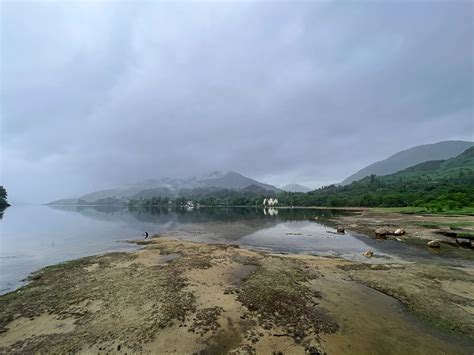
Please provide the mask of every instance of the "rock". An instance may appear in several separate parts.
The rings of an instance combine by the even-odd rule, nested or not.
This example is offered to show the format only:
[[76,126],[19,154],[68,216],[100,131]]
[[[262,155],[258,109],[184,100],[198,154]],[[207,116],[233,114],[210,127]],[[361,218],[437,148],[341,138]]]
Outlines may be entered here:
[[402,239],[397,237],[398,238],[395,238],[397,241],[402,242],[404,241]]
[[456,243],[461,246],[464,247],[471,247],[471,240],[466,238],[456,238]]
[[398,236],[404,235],[405,234],[405,230],[403,229],[396,229],[393,233],[393,235]]
[[367,250],[367,251],[363,253],[363,257],[364,256],[368,258],[370,258],[374,255],[373,251],[369,250]]
[[345,232],[345,228],[341,227],[337,227],[337,233],[340,233],[344,234]]
[[386,233],[386,235],[393,235],[394,233],[395,232],[391,230],[387,230]]
[[440,242],[436,240],[432,240],[427,243],[427,246],[431,248],[440,248],[441,246]]
[[387,231],[385,229],[381,228],[375,230],[375,235],[378,237],[385,237],[387,235]]

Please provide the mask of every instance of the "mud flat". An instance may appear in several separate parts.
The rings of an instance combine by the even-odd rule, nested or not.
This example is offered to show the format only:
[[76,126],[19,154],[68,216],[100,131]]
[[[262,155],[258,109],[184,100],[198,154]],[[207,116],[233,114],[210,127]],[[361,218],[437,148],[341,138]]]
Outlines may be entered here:
[[230,245],[213,245],[179,241],[157,236],[149,241],[139,242],[144,247],[136,252],[108,254],[84,258],[45,268],[31,275],[31,282],[24,287],[0,297],[0,353],[96,353],[255,354],[364,354],[414,354],[471,354],[474,350],[474,289],[474,275],[470,269],[419,263],[413,264],[373,264],[306,255],[277,255],[243,249]]

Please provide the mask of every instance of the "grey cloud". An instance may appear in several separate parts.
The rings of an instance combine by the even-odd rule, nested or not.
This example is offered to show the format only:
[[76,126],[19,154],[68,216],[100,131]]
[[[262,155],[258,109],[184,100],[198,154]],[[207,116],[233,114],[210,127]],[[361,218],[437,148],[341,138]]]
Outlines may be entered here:
[[299,182],[316,186],[338,181],[365,165],[407,147],[447,139],[473,139],[473,6],[471,2],[237,2],[227,3],[113,2],[93,3],[85,2],[2,3],[2,63],[1,180],[15,200],[42,202],[150,177],[198,174],[218,169],[230,169],[277,184]]

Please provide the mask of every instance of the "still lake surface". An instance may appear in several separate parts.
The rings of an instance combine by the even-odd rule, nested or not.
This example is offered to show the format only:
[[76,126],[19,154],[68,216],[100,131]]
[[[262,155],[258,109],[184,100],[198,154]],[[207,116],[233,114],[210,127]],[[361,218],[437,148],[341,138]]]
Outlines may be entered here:
[[332,218],[344,212],[327,210],[301,209],[221,208],[180,209],[156,208],[144,210],[136,210],[107,206],[13,206],[5,210],[0,221],[0,295],[12,291],[24,284],[24,279],[32,272],[48,265],[81,257],[115,251],[135,250],[137,246],[125,241],[142,238],[142,233],[147,232],[151,235],[163,233],[174,238],[201,242],[235,244],[244,247],[282,253],[301,253],[339,256],[353,260],[368,261],[361,254],[369,248],[378,256],[370,262],[433,260],[440,262],[473,263],[458,257],[455,249],[443,248],[443,253],[434,253],[426,248],[424,242],[402,243],[390,240],[381,241],[349,231],[344,235],[333,234],[336,223]]

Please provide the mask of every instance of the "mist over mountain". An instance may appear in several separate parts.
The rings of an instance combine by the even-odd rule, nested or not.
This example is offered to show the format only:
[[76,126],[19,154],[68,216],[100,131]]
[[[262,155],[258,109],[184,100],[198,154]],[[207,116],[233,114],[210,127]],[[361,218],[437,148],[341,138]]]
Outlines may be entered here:
[[280,188],[284,191],[291,192],[303,192],[303,193],[311,191],[311,189],[305,186],[298,184],[288,184]]
[[436,160],[443,160],[455,157],[463,152],[470,147],[474,145],[474,142],[460,141],[443,141],[436,143],[416,146],[412,148],[398,152],[384,160],[374,163],[360,170],[346,178],[341,184],[346,186],[352,182],[360,180],[367,176],[374,174],[380,176],[388,175],[407,168],[427,161]]
[[231,171],[225,172],[215,171],[207,175],[182,178],[174,178],[166,177],[158,179],[149,179],[134,184],[126,185],[115,188],[96,191],[86,194],[78,198],[74,198],[58,200],[48,203],[51,204],[75,204],[79,201],[82,203],[94,203],[112,198],[119,199],[134,199],[158,197],[167,197],[190,196],[199,195],[225,189],[228,190],[241,190],[247,192],[255,191],[262,192],[277,192],[281,190],[272,185],[266,184],[244,176],[238,173]]

